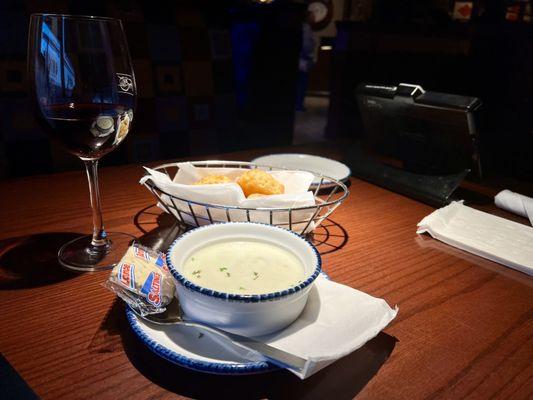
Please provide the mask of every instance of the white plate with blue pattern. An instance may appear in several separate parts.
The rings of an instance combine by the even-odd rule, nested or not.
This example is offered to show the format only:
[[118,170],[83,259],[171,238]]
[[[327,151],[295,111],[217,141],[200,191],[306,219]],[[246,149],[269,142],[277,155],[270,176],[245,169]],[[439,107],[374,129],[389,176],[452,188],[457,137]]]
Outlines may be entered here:
[[[233,375],[262,373],[278,369],[278,367],[266,361],[261,360],[255,361],[250,361],[243,356],[246,351],[234,345],[223,337],[198,328],[181,325],[159,325],[153,324],[137,316],[128,306],[126,310],[127,319],[134,333],[150,350],[159,356],[173,363],[186,368],[202,372],[225,375]],[[322,275],[328,278],[323,271]]]

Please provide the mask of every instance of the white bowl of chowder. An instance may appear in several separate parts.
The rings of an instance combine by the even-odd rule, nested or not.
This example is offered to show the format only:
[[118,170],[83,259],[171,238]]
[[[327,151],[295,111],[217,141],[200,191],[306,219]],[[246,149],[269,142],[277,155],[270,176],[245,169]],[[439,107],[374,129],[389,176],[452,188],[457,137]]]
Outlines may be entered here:
[[167,263],[172,274],[177,281],[176,290],[182,308],[187,318],[230,332],[246,336],[259,336],[282,329],[294,321],[301,313],[307,301],[310,289],[321,270],[321,258],[314,246],[303,238],[292,232],[275,226],[245,222],[231,222],[203,226],[190,231],[175,240],[167,254]]

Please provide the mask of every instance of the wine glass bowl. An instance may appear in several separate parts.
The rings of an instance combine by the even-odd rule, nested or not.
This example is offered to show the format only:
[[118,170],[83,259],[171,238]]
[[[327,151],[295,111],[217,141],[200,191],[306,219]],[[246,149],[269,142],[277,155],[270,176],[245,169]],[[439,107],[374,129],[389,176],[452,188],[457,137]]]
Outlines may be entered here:
[[71,153],[83,159],[98,159],[111,151],[122,142],[128,133],[133,117],[133,110],[120,105],[113,104],[73,103],[65,104],[55,104],[41,107],[42,118],[48,126],[44,128],[54,137]]
[[38,121],[45,132],[71,153],[77,156],[85,163],[88,179],[93,218],[93,235],[71,241],[61,248],[58,255],[60,263],[67,268],[83,271],[93,271],[112,267],[118,262],[132,239],[131,235],[106,232],[103,225],[97,173],[98,160],[122,143],[131,129],[136,105],[136,85],[127,43],[121,21],[113,18],[54,14],[31,14],[28,50],[28,73],[30,84],[30,92]]

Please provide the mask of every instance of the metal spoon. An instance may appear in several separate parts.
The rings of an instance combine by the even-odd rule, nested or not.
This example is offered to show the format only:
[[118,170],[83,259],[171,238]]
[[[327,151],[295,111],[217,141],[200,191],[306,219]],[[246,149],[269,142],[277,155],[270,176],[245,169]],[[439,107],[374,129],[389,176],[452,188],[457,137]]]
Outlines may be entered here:
[[186,320],[183,315],[178,298],[175,297],[166,307],[166,311],[162,313],[143,316],[136,310],[132,308],[134,313],[145,320],[158,325],[180,325],[199,328],[223,336],[238,346],[247,350],[250,350],[263,356],[274,364],[283,368],[290,368],[301,372],[305,366],[306,360],[302,358],[271,346],[265,343],[246,337],[218,329],[204,324]]

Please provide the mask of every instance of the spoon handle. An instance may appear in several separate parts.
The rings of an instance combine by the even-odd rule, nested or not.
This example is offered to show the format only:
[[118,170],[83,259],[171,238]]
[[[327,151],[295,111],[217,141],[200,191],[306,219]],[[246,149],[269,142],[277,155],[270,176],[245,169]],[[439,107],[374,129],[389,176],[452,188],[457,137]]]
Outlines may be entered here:
[[168,307],[173,318],[168,319],[168,315],[161,319],[154,319],[154,315],[146,316],[142,316],[139,311],[131,307],[129,308],[141,318],[149,322],[161,325],[184,325],[202,329],[213,333],[220,336],[224,337],[241,348],[251,351],[257,355],[261,356],[276,365],[282,368],[288,368],[302,372],[306,363],[305,359],[251,338],[235,334],[206,325],[199,323],[183,319],[178,303],[172,301]]
[[300,357],[277,348],[275,348],[263,342],[258,341],[252,338],[246,337],[228,332],[199,323],[184,321],[181,324],[200,328],[225,337],[242,348],[253,351],[260,354],[269,361],[278,366],[284,368],[288,368],[302,372],[306,363],[306,359]]

